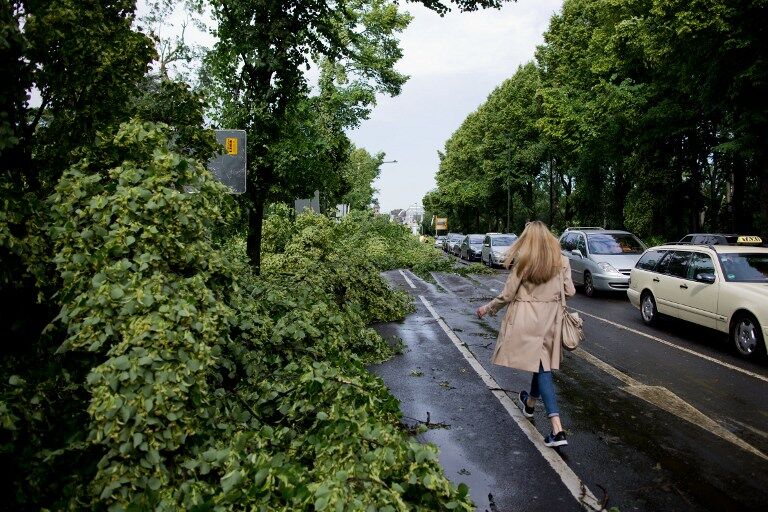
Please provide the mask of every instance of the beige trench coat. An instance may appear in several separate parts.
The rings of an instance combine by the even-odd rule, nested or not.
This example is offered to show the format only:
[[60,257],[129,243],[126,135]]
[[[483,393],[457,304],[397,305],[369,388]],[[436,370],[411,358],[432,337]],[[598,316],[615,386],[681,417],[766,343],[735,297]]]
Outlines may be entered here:
[[495,364],[538,373],[540,362],[545,372],[559,368],[563,356],[560,341],[562,314],[562,308],[560,304],[560,287],[563,282],[566,297],[574,296],[575,290],[571,277],[570,261],[563,255],[561,273],[545,283],[537,285],[527,282],[522,283],[513,266],[502,292],[486,305],[489,313],[493,315],[506,305],[510,304],[504,317],[491,361]]

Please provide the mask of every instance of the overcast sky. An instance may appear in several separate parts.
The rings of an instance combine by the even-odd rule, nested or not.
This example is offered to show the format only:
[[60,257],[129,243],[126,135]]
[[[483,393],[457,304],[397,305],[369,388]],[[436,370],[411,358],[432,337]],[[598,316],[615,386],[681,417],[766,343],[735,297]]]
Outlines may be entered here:
[[376,185],[382,212],[421,203],[423,195],[436,186],[435,177],[439,162],[437,152],[465,118],[481,104],[492,90],[515,72],[518,66],[533,59],[536,46],[541,44],[551,16],[562,7],[562,0],[519,0],[498,10],[489,10],[471,13],[450,13],[443,18],[419,5],[400,3],[414,18],[409,27],[400,37],[404,56],[397,68],[411,77],[400,95],[394,98],[381,97],[369,120],[348,134],[354,143],[372,153],[384,150],[387,160],[397,159],[397,163],[383,165]]

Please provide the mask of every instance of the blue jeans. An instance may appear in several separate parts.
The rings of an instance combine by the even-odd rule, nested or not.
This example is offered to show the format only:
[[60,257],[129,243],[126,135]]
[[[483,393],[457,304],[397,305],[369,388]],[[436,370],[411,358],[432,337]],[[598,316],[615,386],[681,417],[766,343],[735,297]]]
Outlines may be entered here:
[[557,404],[551,371],[544,371],[541,362],[539,372],[532,375],[530,396],[537,399],[541,398],[544,404],[548,417],[559,416],[559,411]]

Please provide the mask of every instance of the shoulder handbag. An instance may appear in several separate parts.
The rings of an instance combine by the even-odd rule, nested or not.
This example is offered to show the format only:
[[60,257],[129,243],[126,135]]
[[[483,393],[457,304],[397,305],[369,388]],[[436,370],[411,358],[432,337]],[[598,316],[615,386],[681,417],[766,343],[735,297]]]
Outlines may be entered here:
[[584,337],[582,326],[583,322],[578,313],[574,313],[567,310],[564,289],[564,280],[561,271],[561,285],[560,289],[562,313],[561,344],[564,349],[568,351],[572,351],[576,349]]

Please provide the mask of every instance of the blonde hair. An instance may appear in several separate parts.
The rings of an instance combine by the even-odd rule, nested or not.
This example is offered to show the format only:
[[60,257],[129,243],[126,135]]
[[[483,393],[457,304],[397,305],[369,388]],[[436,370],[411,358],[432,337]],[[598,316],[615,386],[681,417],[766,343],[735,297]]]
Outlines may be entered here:
[[562,267],[562,259],[559,242],[542,221],[533,221],[528,223],[520,236],[509,250],[504,261],[504,265],[516,272],[522,281],[538,284],[544,283],[555,277]]

